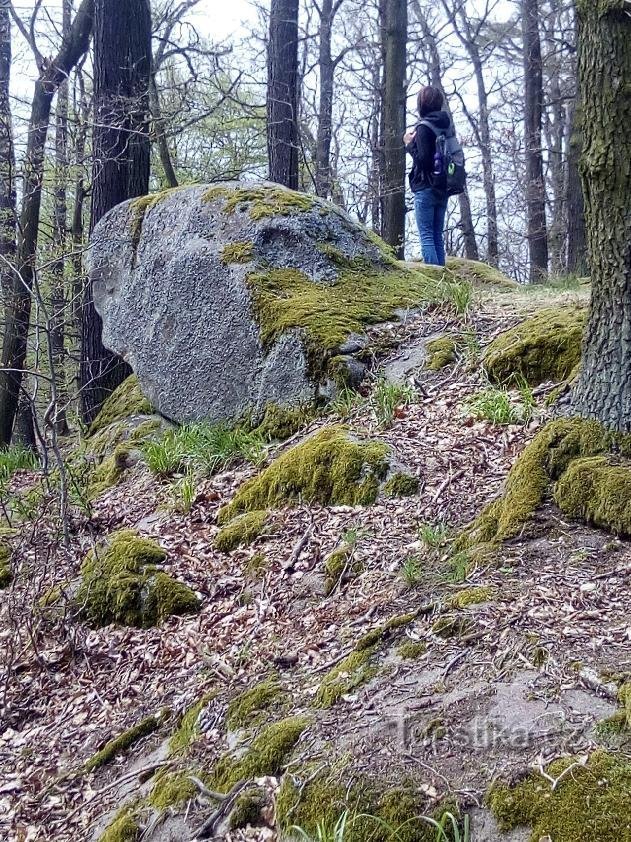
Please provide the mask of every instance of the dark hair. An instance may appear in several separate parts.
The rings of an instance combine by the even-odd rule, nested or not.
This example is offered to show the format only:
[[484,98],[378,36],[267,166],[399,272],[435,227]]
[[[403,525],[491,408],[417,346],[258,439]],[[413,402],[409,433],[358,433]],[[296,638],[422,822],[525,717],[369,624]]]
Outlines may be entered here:
[[418,95],[417,102],[419,115],[422,117],[432,112],[441,110],[444,100],[442,92],[436,87],[428,86],[421,89]]

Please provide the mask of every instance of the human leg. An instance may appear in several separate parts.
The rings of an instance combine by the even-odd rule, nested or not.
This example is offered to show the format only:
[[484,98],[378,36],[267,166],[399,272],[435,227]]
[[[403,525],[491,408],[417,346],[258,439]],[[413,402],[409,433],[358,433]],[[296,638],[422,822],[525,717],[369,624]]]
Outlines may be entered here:
[[415,192],[415,212],[421,247],[424,261],[426,264],[437,265],[438,258],[436,253],[434,231],[435,203],[432,189],[427,189]]
[[433,229],[433,236],[435,249],[437,260],[437,265],[444,266],[446,262],[444,237],[445,219],[447,210],[448,200],[448,196],[436,196],[434,208]]

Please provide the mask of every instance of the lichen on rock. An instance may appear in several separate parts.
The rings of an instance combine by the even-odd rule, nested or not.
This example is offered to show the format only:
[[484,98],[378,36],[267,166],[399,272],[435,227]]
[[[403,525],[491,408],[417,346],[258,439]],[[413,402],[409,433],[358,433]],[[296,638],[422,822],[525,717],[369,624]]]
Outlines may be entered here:
[[[546,838],[559,842],[615,842],[631,837],[631,764],[627,758],[597,750],[584,762],[577,758],[566,758],[553,762],[546,770],[546,778],[537,771],[513,787],[501,783],[494,786],[488,796],[488,801],[502,831],[506,832],[523,825],[532,827],[531,842]],[[551,779],[558,782],[552,787]],[[570,765],[573,770],[565,774]]]
[[541,310],[515,327],[501,334],[491,342],[484,352],[483,361],[488,376],[494,383],[505,384],[522,379],[534,386],[546,381],[561,382],[571,377],[573,371],[580,362],[582,338],[587,318],[587,309],[574,306],[566,306],[558,309],[550,308]]
[[110,536],[105,545],[88,554],[81,568],[81,583],[76,596],[76,601],[83,616],[91,625],[102,626],[111,623],[140,627],[156,625],[168,616],[191,613],[199,609],[199,600],[191,589],[155,567],[166,559],[166,554],[158,545],[130,530],[122,530]]
[[219,511],[219,521],[223,523],[244,512],[259,510],[300,502],[327,505],[368,505],[377,499],[381,482],[387,474],[389,447],[380,441],[355,441],[343,426],[333,426],[324,428],[283,453],[257,476],[248,481],[239,489],[231,502]]

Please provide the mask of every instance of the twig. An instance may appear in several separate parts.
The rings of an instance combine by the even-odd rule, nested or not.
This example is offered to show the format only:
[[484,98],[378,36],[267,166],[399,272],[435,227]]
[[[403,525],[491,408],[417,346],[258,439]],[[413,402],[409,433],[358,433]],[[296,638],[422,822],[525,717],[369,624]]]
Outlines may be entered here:
[[220,805],[210,817],[203,824],[195,834],[194,839],[207,839],[213,831],[215,826],[220,820],[229,810],[240,791],[245,787],[248,782],[247,778],[237,782],[226,795]]

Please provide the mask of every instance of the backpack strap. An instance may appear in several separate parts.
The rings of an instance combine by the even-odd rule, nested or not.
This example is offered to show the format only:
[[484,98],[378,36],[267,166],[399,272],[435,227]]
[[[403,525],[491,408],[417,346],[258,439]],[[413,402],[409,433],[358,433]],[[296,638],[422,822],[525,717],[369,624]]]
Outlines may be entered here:
[[445,134],[443,130],[437,128],[430,122],[426,120],[421,120],[419,124],[425,126],[431,130],[437,138]]

